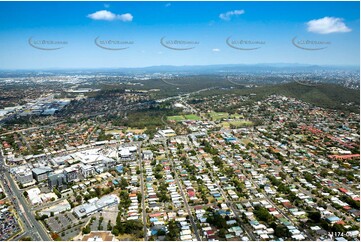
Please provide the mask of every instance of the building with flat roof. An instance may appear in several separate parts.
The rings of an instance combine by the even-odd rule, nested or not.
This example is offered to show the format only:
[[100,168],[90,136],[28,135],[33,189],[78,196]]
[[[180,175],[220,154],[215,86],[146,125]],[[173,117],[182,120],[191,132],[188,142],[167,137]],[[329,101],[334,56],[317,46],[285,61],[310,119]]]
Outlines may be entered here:
[[130,153],[129,149],[125,148],[122,148],[119,153],[119,156],[122,158],[130,158],[132,154]]
[[176,136],[176,134],[174,130],[170,129],[167,129],[163,130],[159,130],[158,132],[161,136],[165,137],[169,137]]
[[32,168],[28,165],[21,165],[23,166],[19,166],[11,168],[10,167],[10,172],[21,185],[24,185],[33,182],[33,175],[31,169]]
[[65,200],[61,202],[60,203],[50,207],[46,208],[39,212],[40,215],[47,215],[49,218],[52,214],[56,215],[62,212],[67,211],[71,209],[71,206],[67,200]]
[[113,234],[109,231],[93,231],[88,234],[84,235],[81,240],[82,241],[102,242],[103,241],[118,241]]
[[81,172],[84,177],[86,178],[95,174],[95,168],[93,166],[89,165],[87,165],[81,164],[80,167]]
[[64,169],[63,173],[65,174],[66,180],[68,183],[73,181],[77,179],[78,179],[78,169],[75,167],[68,167]]
[[40,193],[41,193],[40,189],[36,187],[37,188],[34,188],[27,190],[28,196],[29,202],[30,200],[31,205],[38,205],[42,203],[42,201],[40,197]]
[[66,178],[64,174],[62,173],[58,173],[60,174],[50,174],[48,177],[48,184],[50,189],[51,189],[55,188],[59,190],[59,191],[63,189],[66,184]]
[[88,200],[88,202],[73,208],[73,211],[75,215],[79,218],[87,217],[88,216],[97,212],[101,211],[102,209],[112,205],[117,204],[119,203],[119,199],[116,195],[112,194],[108,195],[106,195],[100,198],[101,199],[95,198]]
[[145,150],[141,153],[143,153],[143,159],[148,160],[154,159],[153,158],[153,152],[150,150]]
[[32,169],[32,173],[34,178],[37,182],[40,182],[48,179],[48,175],[54,170],[48,167],[38,167],[40,168],[36,168]]
[[23,185],[28,184],[26,183],[31,183],[33,180],[33,175],[31,171],[32,170],[27,170],[25,171],[21,171],[23,172],[16,173],[16,179]]

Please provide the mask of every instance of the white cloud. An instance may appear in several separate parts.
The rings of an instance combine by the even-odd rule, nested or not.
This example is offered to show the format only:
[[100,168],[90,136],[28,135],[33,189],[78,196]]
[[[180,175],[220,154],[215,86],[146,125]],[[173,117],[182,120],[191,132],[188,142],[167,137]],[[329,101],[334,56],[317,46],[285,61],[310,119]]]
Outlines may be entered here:
[[220,19],[228,21],[230,20],[232,16],[235,16],[244,14],[246,12],[243,10],[232,10],[234,11],[229,11],[225,13],[221,13],[219,16]]
[[165,7],[170,7],[171,5],[171,3],[167,3],[166,2]]
[[130,22],[133,20],[133,16],[129,13],[121,14],[115,14],[107,10],[101,10],[86,16],[94,20],[103,20],[108,21],[119,20],[125,22]]
[[213,48],[212,51],[215,52],[220,52],[220,49],[216,48]]
[[124,13],[126,14],[117,15],[117,18],[120,20],[124,22],[130,22],[134,19],[133,18],[132,14],[128,13]]
[[307,22],[307,30],[310,32],[322,34],[339,33],[350,32],[351,30],[352,29],[348,28],[341,18],[329,17],[323,17],[325,18],[310,20],[312,21]]

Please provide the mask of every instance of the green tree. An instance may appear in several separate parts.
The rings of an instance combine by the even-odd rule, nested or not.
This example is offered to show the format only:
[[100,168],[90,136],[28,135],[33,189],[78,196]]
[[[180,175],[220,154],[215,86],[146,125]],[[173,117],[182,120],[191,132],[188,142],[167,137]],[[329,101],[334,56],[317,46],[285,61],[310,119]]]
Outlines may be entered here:
[[82,196],[81,195],[77,195],[76,197],[76,201],[79,203],[83,202],[82,201]]
[[89,225],[87,226],[82,229],[82,233],[85,234],[89,234],[91,231],[91,229]]
[[308,217],[316,223],[320,222],[321,218],[321,215],[319,211],[311,211],[308,213]]
[[113,235],[118,236],[119,234],[119,230],[118,229],[114,227],[111,232],[112,232]]
[[221,238],[225,238],[225,236],[227,232],[228,231],[224,228],[222,228],[218,231],[217,235]]
[[57,196],[59,198],[61,198],[61,194],[54,186],[53,191]]
[[107,226],[107,230],[111,231],[112,229],[111,221],[109,219]]

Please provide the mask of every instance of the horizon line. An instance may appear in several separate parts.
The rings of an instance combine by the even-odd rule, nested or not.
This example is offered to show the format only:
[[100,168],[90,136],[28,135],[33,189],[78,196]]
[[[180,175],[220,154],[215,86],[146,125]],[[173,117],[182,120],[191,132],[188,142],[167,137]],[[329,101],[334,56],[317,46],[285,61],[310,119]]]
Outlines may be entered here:
[[[271,65],[278,65],[301,66],[308,67],[312,66],[325,67],[333,67],[352,68],[356,68],[360,69],[360,64],[323,64],[301,63],[293,63],[273,62],[268,63],[252,63],[248,64],[242,63],[217,64],[212,64],[178,65],[153,65],[134,67],[60,67],[38,68],[3,68],[5,69],[0,68],[0,71],[46,71],[69,70],[93,70],[102,69],[106,70],[106,69],[110,70],[119,69],[144,69],[148,68],[167,67],[196,67],[219,66],[250,66],[265,65],[263,66]],[[272,67],[278,67],[274,66]]]

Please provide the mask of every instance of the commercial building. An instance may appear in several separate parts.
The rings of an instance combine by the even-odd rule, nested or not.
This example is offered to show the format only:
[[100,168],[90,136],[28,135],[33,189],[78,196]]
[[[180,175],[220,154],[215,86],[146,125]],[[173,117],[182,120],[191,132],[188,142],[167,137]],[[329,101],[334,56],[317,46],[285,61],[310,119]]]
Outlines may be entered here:
[[65,174],[66,180],[68,183],[73,181],[77,179],[78,179],[78,169],[75,167],[68,167],[66,168],[65,168],[63,173]]
[[170,129],[166,129],[164,130],[159,130],[158,133],[162,136],[166,138],[167,137],[168,137],[176,136],[176,134],[174,130]]
[[129,150],[130,149],[122,148],[119,153],[119,156],[124,159],[125,158],[130,158],[131,156],[131,154]]
[[10,172],[21,185],[24,185],[33,182],[33,175],[31,169],[28,165],[21,165],[23,166],[18,166],[10,169]]
[[89,165],[82,165],[84,164],[80,165],[80,169],[83,176],[86,178],[95,174],[95,168],[93,166]]
[[120,240],[116,239],[114,235],[109,231],[91,231],[90,233],[83,236],[81,240],[82,241],[96,242],[109,241],[118,241]]
[[40,215],[46,215],[50,217],[52,214],[55,215],[56,215],[62,212],[67,211],[71,209],[71,206],[67,200],[65,200],[61,202],[60,203],[55,205],[48,208],[46,208],[39,212]]
[[53,174],[49,175],[48,180],[49,178],[48,183],[50,189],[51,189],[55,188],[59,190],[59,191],[63,189],[65,184],[66,184],[66,178],[64,174],[62,173],[58,173],[60,174]]
[[92,199],[88,200],[88,202],[73,208],[73,211],[75,215],[79,218],[87,217],[88,216],[102,210],[102,209],[112,205],[117,204],[119,203],[119,199],[116,195],[112,194],[108,195],[106,195],[98,199],[97,197]]
[[40,168],[36,168],[32,169],[32,173],[34,178],[37,182],[40,182],[45,180],[48,179],[48,175],[54,170],[48,167],[38,167]]
[[137,147],[135,146],[127,146],[125,147],[120,147],[119,149],[119,153],[118,153],[120,158],[124,159],[128,159],[132,158],[135,152],[137,151]]
[[143,153],[143,159],[148,160],[154,159],[153,158],[153,152],[150,150],[144,150]]
[[24,185],[28,183],[31,183],[33,180],[33,176],[31,170],[26,170],[19,173],[16,173],[16,177],[17,181],[19,181],[20,184]]
[[38,205],[42,203],[42,201],[40,197],[41,192],[39,188],[34,188],[27,190],[28,196],[29,202],[30,200],[31,205]]

